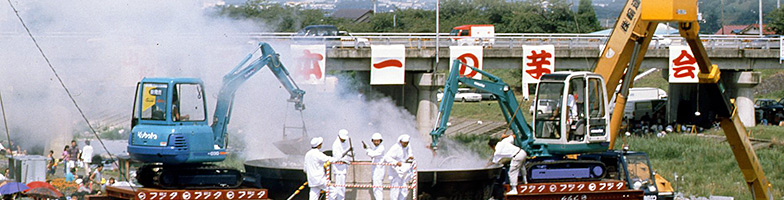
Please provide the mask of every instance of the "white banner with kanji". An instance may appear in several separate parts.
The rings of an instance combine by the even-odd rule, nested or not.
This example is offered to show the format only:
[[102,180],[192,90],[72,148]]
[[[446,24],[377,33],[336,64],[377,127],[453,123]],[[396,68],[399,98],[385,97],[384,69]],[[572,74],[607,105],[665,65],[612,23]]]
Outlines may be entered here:
[[668,81],[671,83],[698,83],[698,78],[699,68],[693,55],[693,54],[688,46],[670,46],[669,57],[669,77]]
[[[479,69],[483,69],[482,63],[483,55],[483,46],[450,46],[450,70],[453,65],[455,58],[466,64],[470,65]],[[474,71],[467,67],[461,64],[459,74],[476,79],[481,79],[482,75],[475,71]]]
[[522,78],[523,84],[529,84],[538,83],[542,75],[547,74],[554,72],[555,60],[555,49],[554,45],[547,45],[535,46],[523,45],[523,55]]
[[371,45],[371,55],[370,78],[370,85],[400,85],[405,84],[405,45]]
[[323,84],[325,80],[326,70],[325,71],[326,61],[326,49],[325,45],[290,45],[291,53],[293,57],[293,64],[289,69],[293,78],[294,78],[297,83],[310,84]]

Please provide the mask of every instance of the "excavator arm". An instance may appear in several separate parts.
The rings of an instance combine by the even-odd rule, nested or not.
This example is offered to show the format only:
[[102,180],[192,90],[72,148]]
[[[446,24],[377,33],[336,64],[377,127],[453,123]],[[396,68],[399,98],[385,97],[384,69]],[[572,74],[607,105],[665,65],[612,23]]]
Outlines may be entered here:
[[632,87],[633,78],[638,70],[657,25],[660,22],[678,22],[680,35],[686,40],[700,69],[698,76],[699,82],[709,95],[719,102],[719,108],[713,109],[716,113],[744,177],[755,199],[772,199],[772,185],[767,181],[758,159],[748,137],[748,133],[741,122],[734,106],[725,92],[725,88],[720,81],[720,71],[716,65],[712,65],[705,49],[699,37],[699,26],[697,22],[697,0],[628,0],[619,18],[594,71],[605,78],[608,96],[615,95],[618,84],[622,84],[616,98],[616,105],[613,111],[610,130],[610,148],[614,148],[614,142],[618,135],[628,92],[628,88]]
[[284,87],[286,88],[290,95],[289,101],[294,102],[296,110],[304,110],[303,97],[305,92],[298,87],[291,77],[288,71],[281,62],[278,55],[268,43],[260,42],[259,47],[262,56],[247,65],[245,64],[253,57],[253,53],[246,56],[239,64],[223,77],[223,84],[218,94],[217,104],[215,110],[213,123],[211,126],[215,135],[215,144],[225,144],[225,135],[227,126],[230,120],[231,113],[235,92],[241,85],[265,66],[269,68]]
[[[439,107],[436,126],[431,132],[432,142],[430,148],[437,149],[439,138],[444,134],[454,101],[457,93],[458,83],[487,92],[491,93],[496,96],[503,114],[506,120],[516,137],[515,141],[515,145],[522,147],[528,146],[528,144],[533,143],[532,129],[525,119],[520,109],[519,103],[509,85],[504,82],[498,77],[479,69],[455,60],[445,84],[442,98]],[[457,74],[461,65],[465,66],[487,77],[490,80],[478,80]]]
[[706,87],[710,96],[715,97],[712,101],[719,101],[719,108],[714,109],[718,116],[722,128],[733,152],[735,158],[742,172],[754,199],[767,199],[772,200],[772,186],[765,176],[757,156],[748,136],[748,132],[740,119],[736,109],[725,92],[725,88],[720,81],[720,73],[718,66],[711,64],[706,51],[698,35],[699,29],[698,23],[694,22],[679,22],[680,35],[685,39],[694,55],[700,70],[698,75],[699,83]]

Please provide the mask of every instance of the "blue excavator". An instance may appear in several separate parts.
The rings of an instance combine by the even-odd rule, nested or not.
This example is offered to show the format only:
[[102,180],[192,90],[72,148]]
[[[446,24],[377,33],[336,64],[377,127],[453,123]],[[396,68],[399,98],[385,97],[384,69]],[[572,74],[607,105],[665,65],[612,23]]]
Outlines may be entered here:
[[[550,101],[550,107],[537,109],[534,116],[535,129],[526,121],[515,96],[509,85],[496,76],[472,66],[467,65],[456,60],[451,69],[444,87],[443,97],[440,103],[436,127],[430,132],[432,140],[431,148],[436,149],[440,138],[445,132],[459,83],[474,88],[494,94],[510,129],[515,136],[514,144],[524,150],[534,159],[527,160],[528,176],[528,182],[563,181],[567,179],[576,181],[601,179],[605,174],[605,166],[602,162],[591,160],[562,159],[567,155],[607,151],[609,146],[608,135],[609,131],[608,122],[609,113],[602,102],[605,98],[603,79],[598,75],[590,72],[574,73],[554,73],[543,76],[538,90],[537,99],[541,101]],[[461,65],[469,68],[487,77],[490,80],[479,80],[457,74]],[[577,96],[574,108],[567,106],[568,98],[576,92]]]
[[[293,102],[296,110],[304,111],[303,97],[305,92],[297,86],[280,60],[278,55],[269,44],[261,42],[257,50],[249,54],[239,64],[223,77],[223,83],[218,95],[212,124],[208,124],[206,106],[206,101],[203,81],[197,78],[145,78],[137,84],[131,127],[127,150],[132,159],[145,164],[137,170],[137,181],[146,187],[173,188],[236,188],[242,184],[243,176],[239,170],[219,167],[208,163],[224,161],[228,153],[226,148],[228,143],[227,128],[231,118],[231,113],[236,90],[245,82],[264,67],[267,66],[290,94],[288,101]],[[247,64],[258,50],[261,56]]]
[[[502,112],[514,137],[514,143],[529,155],[525,165],[527,183],[557,183],[603,181],[611,179],[624,181],[630,189],[641,190],[645,196],[656,196],[662,199],[672,199],[672,192],[662,192],[669,183],[665,180],[653,179],[656,175],[651,169],[648,155],[643,152],[625,151],[610,151],[610,113],[607,108],[605,82],[601,75],[590,72],[559,72],[543,75],[537,87],[533,116],[533,126],[529,125],[510,86],[498,77],[469,65],[455,61],[445,83],[443,96],[440,104],[436,127],[431,132],[432,142],[429,147],[437,151],[439,139],[445,133],[449,116],[459,84],[491,93],[496,97]],[[460,64],[485,76],[489,80],[479,80],[459,75]]]

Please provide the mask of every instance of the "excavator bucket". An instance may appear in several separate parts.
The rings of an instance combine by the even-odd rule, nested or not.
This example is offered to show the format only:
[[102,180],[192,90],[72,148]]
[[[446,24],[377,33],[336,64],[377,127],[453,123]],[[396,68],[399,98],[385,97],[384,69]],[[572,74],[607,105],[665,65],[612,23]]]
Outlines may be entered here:
[[[284,117],[283,138],[281,141],[273,142],[273,145],[286,155],[304,155],[310,149],[308,144],[309,140],[304,120],[304,116],[302,110],[298,110],[300,116],[301,124],[299,125],[288,125],[287,120],[288,122],[288,114]],[[289,136],[289,131],[296,132],[300,132],[300,137],[289,139],[286,138]]]
[[275,147],[285,154],[288,155],[305,155],[306,152],[310,150],[307,145],[303,145],[308,143],[305,137],[302,137],[298,138],[278,141],[273,143]]

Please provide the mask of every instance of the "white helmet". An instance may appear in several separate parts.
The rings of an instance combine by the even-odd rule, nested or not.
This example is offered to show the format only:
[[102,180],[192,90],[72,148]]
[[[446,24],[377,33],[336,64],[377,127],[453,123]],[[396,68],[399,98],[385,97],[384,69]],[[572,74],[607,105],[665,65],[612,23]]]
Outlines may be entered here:
[[323,140],[323,138],[321,137],[316,137],[314,138],[310,141],[310,143],[312,148],[315,148],[322,144]]
[[383,140],[382,135],[379,133],[373,133],[371,137],[371,140]]
[[409,142],[410,138],[410,136],[406,134],[402,134],[404,135],[399,136],[398,141],[401,142]]
[[349,132],[345,129],[340,129],[338,135],[340,139],[347,140],[349,138],[348,133]]

